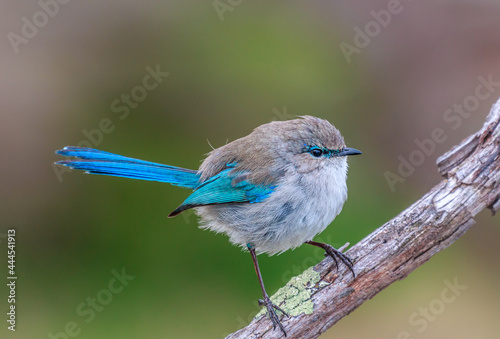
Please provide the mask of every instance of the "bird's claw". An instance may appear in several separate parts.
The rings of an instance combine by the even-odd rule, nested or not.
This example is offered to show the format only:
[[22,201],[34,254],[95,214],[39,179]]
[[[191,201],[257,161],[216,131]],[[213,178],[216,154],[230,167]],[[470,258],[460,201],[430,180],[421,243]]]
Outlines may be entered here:
[[336,259],[339,259],[348,267],[352,274],[355,279],[356,275],[353,268],[353,264],[352,260],[340,251],[336,249],[332,246],[327,244],[325,244],[324,248],[326,252],[325,253],[325,257],[328,256],[332,258],[335,264],[337,270],[338,268],[338,260]]
[[279,311],[284,315],[288,317],[290,316],[281,308],[273,303],[267,295],[266,296],[265,294],[264,299],[259,299],[258,301],[260,306],[266,306],[268,315],[271,320],[273,325],[273,329],[275,329],[277,325],[281,330],[284,333],[285,337],[287,336],[286,332],[278,316],[275,311],[275,309]]

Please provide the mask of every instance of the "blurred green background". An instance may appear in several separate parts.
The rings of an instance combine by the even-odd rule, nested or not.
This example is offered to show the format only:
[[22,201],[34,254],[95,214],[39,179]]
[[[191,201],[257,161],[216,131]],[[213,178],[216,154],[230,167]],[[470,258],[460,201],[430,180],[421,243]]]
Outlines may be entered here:
[[[497,85],[458,126],[449,123],[442,114],[475,93],[480,77],[500,80],[500,4],[492,1],[403,1],[384,25],[375,23],[391,1],[175,1],[115,1],[82,2],[24,1],[1,3],[0,94],[0,274],[0,338],[64,338],[65,327],[78,338],[221,338],[246,324],[258,310],[255,303],[261,294],[249,255],[230,245],[225,236],[199,230],[193,212],[170,220],[166,217],[190,192],[167,184],[64,172],[51,164],[60,158],[53,151],[68,145],[89,142],[96,148],[133,157],[195,169],[212,146],[216,147],[247,134],[255,127],[266,122],[308,114],[328,119],[341,130],[349,146],[361,149],[364,155],[350,159],[349,198],[341,215],[318,237],[338,247],[347,242],[354,244],[409,205],[441,180],[436,170],[435,159],[478,128],[500,93]],[[321,338],[402,338],[407,332],[411,338],[494,338],[500,333],[499,257],[499,220],[486,211],[477,216],[477,224],[464,237],[402,281],[392,285],[325,333]],[[321,260],[321,252],[305,246],[278,256],[259,258],[267,290],[273,293],[293,275]],[[442,128],[448,137],[406,178],[391,190],[383,175],[388,171],[398,174],[399,155],[407,159],[419,140],[428,139],[435,128]],[[7,331],[6,232],[13,227],[17,232],[17,332]],[[438,309],[442,290],[455,279],[467,288],[452,302]],[[141,89],[148,68],[170,73],[152,90]],[[124,270],[130,279],[119,293],[109,292],[114,273]],[[433,313],[422,328],[409,321],[414,313],[430,307]],[[357,51],[346,58],[340,46],[357,46]],[[89,298],[97,298],[98,311],[90,311]],[[371,36],[356,38],[357,30],[369,30]],[[127,107],[123,95],[133,98]]]

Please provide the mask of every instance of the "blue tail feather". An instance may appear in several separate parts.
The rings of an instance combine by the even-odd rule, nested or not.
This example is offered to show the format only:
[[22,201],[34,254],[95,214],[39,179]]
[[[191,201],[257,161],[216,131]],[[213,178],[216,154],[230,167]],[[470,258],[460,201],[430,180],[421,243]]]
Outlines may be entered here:
[[63,160],[55,163],[74,169],[84,170],[88,173],[94,174],[107,175],[145,180],[164,182],[183,187],[194,189],[199,185],[199,177],[197,171],[131,158],[90,148],[69,146],[55,152],[59,155],[78,158],[74,160]]

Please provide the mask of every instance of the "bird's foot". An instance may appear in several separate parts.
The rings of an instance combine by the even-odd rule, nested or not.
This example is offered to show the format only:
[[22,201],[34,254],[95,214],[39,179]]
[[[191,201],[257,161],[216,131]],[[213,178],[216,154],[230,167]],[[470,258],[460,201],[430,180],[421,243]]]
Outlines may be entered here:
[[336,259],[339,259],[348,267],[352,274],[355,279],[356,275],[353,268],[353,263],[351,259],[344,254],[339,250],[336,249],[332,246],[328,244],[322,244],[325,246],[321,246],[326,250],[325,256],[330,256],[333,260],[335,263],[336,268],[338,269],[338,260]]
[[280,326],[279,327],[284,334],[285,338],[287,336],[286,332],[278,316],[275,311],[275,309],[279,311],[286,316],[289,317],[289,315],[282,309],[278,306],[274,304],[272,302],[267,294],[265,294],[263,299],[259,299],[259,305],[262,306],[266,305],[268,315],[271,320],[273,324],[273,329],[276,329],[276,326]]

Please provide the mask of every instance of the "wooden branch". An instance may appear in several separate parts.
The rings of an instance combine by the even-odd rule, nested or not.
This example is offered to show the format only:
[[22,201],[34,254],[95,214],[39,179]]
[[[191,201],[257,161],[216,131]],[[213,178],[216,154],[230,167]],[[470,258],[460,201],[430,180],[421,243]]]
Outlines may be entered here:
[[[473,217],[485,208],[491,209],[494,215],[500,208],[500,99],[493,107],[481,130],[467,138],[437,160],[438,171],[446,178],[433,188],[418,201],[351,248],[346,254],[355,261],[356,279],[342,266],[338,273],[330,257],[293,278],[270,299],[290,314],[290,318],[284,318],[283,323],[289,338],[316,338],[363,303],[394,282],[402,279],[437,253],[450,245],[466,232],[474,223]],[[261,311],[248,326],[228,336],[227,338],[281,338],[284,334],[278,329],[273,331],[271,321]]]

